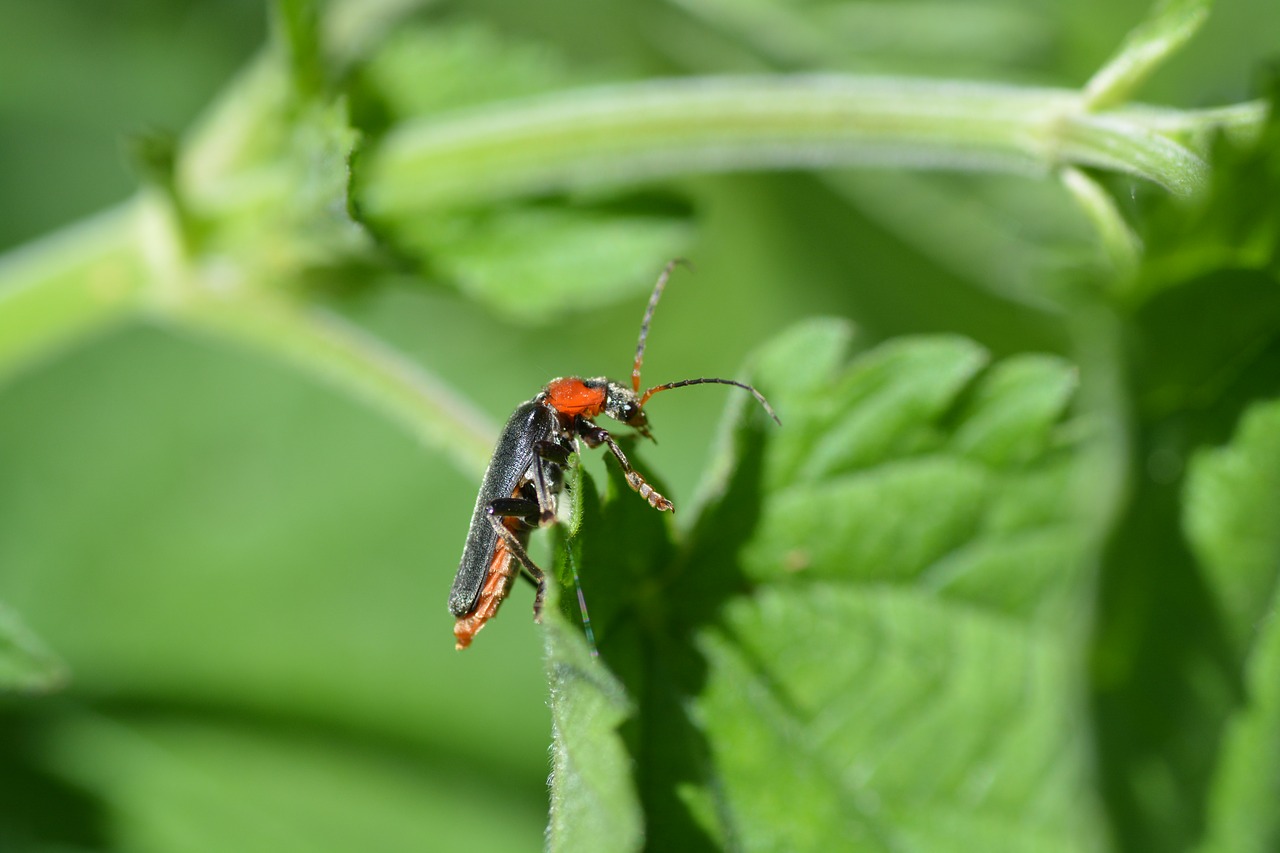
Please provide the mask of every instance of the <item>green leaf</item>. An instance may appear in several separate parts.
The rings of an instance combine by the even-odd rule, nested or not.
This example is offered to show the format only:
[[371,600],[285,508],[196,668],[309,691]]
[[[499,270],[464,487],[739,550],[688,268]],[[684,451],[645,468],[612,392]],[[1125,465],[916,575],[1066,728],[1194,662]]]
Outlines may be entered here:
[[1001,66],[1020,66],[1051,42],[1053,20],[1043,11],[1006,3],[969,4],[962,15],[944,14],[931,2],[869,3],[797,3],[790,0],[683,0],[682,7],[782,66],[854,68],[882,73],[955,73],[957,67],[978,70],[973,76],[989,77],[1000,72]]
[[349,122],[347,105],[343,100],[309,103],[299,115],[283,156],[290,169],[294,188],[281,212],[282,225],[286,234],[294,238],[302,267],[347,261],[370,248],[369,236],[351,216],[350,203],[351,158],[359,135]]
[[450,279],[463,292],[515,323],[540,323],[573,311],[591,310],[652,286],[656,273],[654,259],[680,256],[693,239],[692,223],[678,214],[553,205],[511,207],[469,215],[414,218],[396,230],[401,244]]
[[1261,270],[1222,269],[1183,282],[1179,286],[1155,294],[1134,313],[1129,326],[1135,376],[1135,397],[1144,416],[1152,420],[1175,416],[1187,410],[1203,411],[1242,386],[1252,386],[1253,391],[1275,388],[1273,365],[1280,340],[1280,289],[1274,276]]
[[548,846],[551,851],[597,850],[624,851],[641,849],[643,823],[631,773],[632,763],[617,730],[632,710],[622,685],[599,661],[588,655],[582,636],[557,618],[547,628],[546,635],[553,728],[550,820],[547,832]]
[[275,47],[284,54],[295,91],[306,99],[319,95],[326,80],[321,52],[318,3],[314,0],[275,0],[272,6],[272,21],[275,32]]
[[66,667],[22,621],[15,611],[0,603],[0,695],[7,693],[33,693],[49,691],[61,687],[68,678]]
[[1280,403],[1267,402],[1249,408],[1229,446],[1200,452],[1192,461],[1186,487],[1184,525],[1236,651],[1245,700],[1228,721],[1209,793],[1208,827],[1199,850],[1238,853],[1273,850],[1280,841],[1280,823],[1274,806],[1280,798],[1280,655],[1280,529],[1275,520],[1280,517]]
[[348,70],[352,64],[367,62],[370,55],[398,33],[404,31],[415,14],[436,4],[437,0],[333,0],[327,3],[322,21],[323,41],[339,70]]
[[[466,206],[374,217],[381,234],[430,274],[441,275],[466,294],[512,322],[533,323],[607,304],[648,287],[656,274],[654,259],[684,255],[694,235],[687,209],[682,205],[654,204],[645,199],[557,198],[532,203]],[[361,90],[391,122],[462,112],[496,102],[530,96],[580,84],[592,74],[576,69],[545,45],[504,38],[476,25],[409,27],[389,40],[361,74]]]
[[[797,479],[817,480],[880,463],[886,457],[934,446],[940,438],[935,422],[986,362],[986,354],[976,345],[960,337],[892,342],[863,357],[827,393],[831,396],[830,419],[812,444],[805,444],[807,459],[796,467]],[[791,472],[777,471],[779,484]]]
[[[594,526],[602,523],[600,501],[589,478],[578,464],[572,469],[568,491],[575,496],[569,539],[559,550],[557,565],[558,585],[552,584],[544,614],[546,661],[552,716],[552,760],[550,816],[547,837],[549,851],[605,850],[612,851],[640,850],[643,839],[643,821],[632,775],[632,762],[617,729],[635,710],[622,684],[595,655],[580,629],[577,595],[577,565],[583,562],[582,525]],[[605,613],[605,599],[595,601],[597,618]]]
[[1280,403],[1257,404],[1247,411],[1230,446],[1200,452],[1191,462],[1183,520],[1194,552],[1206,571],[1210,589],[1219,599],[1226,626],[1238,649],[1248,649],[1275,609],[1280,575],[1280,476]]
[[575,69],[550,46],[538,42],[513,40],[475,23],[453,24],[438,22],[430,26],[404,26],[390,35],[360,71],[357,86],[363,97],[372,100],[388,121],[396,121],[551,91],[583,82],[583,69]]
[[1077,371],[1065,369],[1061,359],[1045,356],[1025,356],[994,365],[977,390],[966,402],[960,425],[953,433],[952,445],[957,452],[996,466],[1032,461],[1049,446],[1056,420],[1064,414],[1078,384]]
[[1085,85],[1085,98],[1087,106],[1093,109],[1104,109],[1124,101],[1171,55],[1192,38],[1208,18],[1213,0],[1157,0],[1145,19],[1129,33],[1115,55]]
[[[1022,356],[987,369],[987,355],[970,341],[945,337],[895,340],[842,365],[849,330],[821,320],[797,327],[764,350],[753,375],[784,421],[778,430],[745,398],[735,404],[718,488],[674,552],[654,515],[613,471],[597,524],[582,524],[580,562],[602,656],[636,703],[638,718],[621,729],[633,757],[650,849],[828,850],[1097,850],[1107,834],[1092,794],[1080,617],[1090,597],[1090,531],[1074,495],[1079,459],[1061,424],[1077,379],[1070,365],[1046,356]],[[600,768],[618,774],[627,769],[614,761]]]
[[[200,725],[263,720],[392,749],[405,764],[449,768],[422,785],[465,786],[523,810],[535,849],[545,823],[548,719],[537,635],[526,602],[510,602],[501,624],[466,654],[455,652],[445,602],[477,484],[378,415],[270,362],[151,331],[118,335],[84,358],[66,360],[11,388],[0,412],[0,505],[13,535],[0,537],[0,596],[18,608],[73,670],[76,703],[112,712],[127,726],[161,707]],[[448,323],[425,304],[408,302],[395,308],[399,321],[449,337]],[[59,731],[14,727],[12,740],[32,746],[29,763],[57,745]],[[242,849],[230,828],[212,839],[224,849]],[[112,383],[110,376],[136,376],[138,382]],[[144,811],[145,793],[132,806]]]
[[[1063,189],[1050,183],[1028,183],[1019,179],[932,172],[866,171],[826,173],[823,181],[866,215],[937,264],[956,273],[973,286],[1028,305],[1044,308],[1054,307],[1066,269],[1074,274],[1100,265],[1093,226],[1072,207],[1063,203]],[[946,228],[923,229],[918,226],[923,216],[946,221]],[[1082,174],[1067,168],[1066,173]]]
[[1275,204],[1280,185],[1280,73],[1264,74],[1261,83],[1265,96],[1263,119],[1257,133],[1240,139],[1225,134],[1210,145],[1213,168],[1206,190],[1189,199],[1173,199],[1152,195],[1138,195],[1133,217],[1146,252],[1129,302],[1139,305],[1154,295],[1209,276],[1248,270],[1264,272],[1274,278],[1280,270],[1280,207]]
[[281,54],[266,53],[235,82],[190,135],[178,154],[174,189],[180,211],[194,220],[182,257],[194,270],[166,271],[179,281],[162,283],[171,288],[184,283],[182,276],[206,275],[213,290],[245,285],[279,289],[302,282],[317,269],[355,265],[368,260],[374,245],[364,226],[353,218],[351,207],[351,163],[360,135],[352,123],[347,98],[328,92],[318,65],[316,23],[309,3],[290,0],[280,5]]
[[1208,827],[1203,841],[1196,849],[1202,853],[1261,853],[1275,850],[1280,843],[1280,823],[1274,806],[1280,798],[1280,644],[1280,624],[1273,599],[1272,612],[1261,629],[1244,674],[1250,702],[1230,720],[1223,737],[1220,760],[1212,781],[1208,805]]
[[[541,810],[536,799],[520,800],[474,776],[467,767],[413,760],[412,753],[332,732],[309,732],[301,727],[252,721],[206,720],[162,713],[136,717],[80,711],[46,717],[43,733],[50,744],[47,766],[82,789],[95,793],[111,814],[113,849],[175,853],[216,853],[232,849],[249,853],[358,849],[406,852],[439,849],[537,850]],[[494,798],[504,801],[501,814],[494,814]]]

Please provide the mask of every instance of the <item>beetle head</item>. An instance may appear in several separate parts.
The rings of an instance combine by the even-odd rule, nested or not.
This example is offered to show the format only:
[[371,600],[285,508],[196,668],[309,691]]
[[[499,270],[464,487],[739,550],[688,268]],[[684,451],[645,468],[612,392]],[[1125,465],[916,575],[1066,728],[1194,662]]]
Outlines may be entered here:
[[604,414],[635,429],[646,438],[653,439],[648,427],[648,420],[637,393],[632,389],[613,381],[609,381],[606,387],[606,395]]

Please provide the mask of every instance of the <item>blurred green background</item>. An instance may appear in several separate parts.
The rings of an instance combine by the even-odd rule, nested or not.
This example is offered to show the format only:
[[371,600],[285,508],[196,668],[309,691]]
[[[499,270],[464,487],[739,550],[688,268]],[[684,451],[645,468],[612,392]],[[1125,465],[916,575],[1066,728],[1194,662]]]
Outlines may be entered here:
[[[0,699],[0,850],[335,850],[538,850],[546,820],[549,724],[541,645],[523,588],[468,653],[454,652],[445,603],[477,483],[374,412],[260,355],[139,323],[107,334],[9,379],[0,394],[0,596],[70,667],[69,688],[35,700]],[[803,316],[851,317],[864,344],[913,332],[958,332],[999,354],[1070,351],[1070,318],[1027,297],[1026,280],[1064,278],[1093,258],[1087,225],[1056,183],[1000,176],[786,173],[704,177],[663,184],[661,205],[676,203],[692,225],[681,249],[698,268],[676,276],[654,326],[646,376],[733,375],[755,344]],[[570,83],[669,75],[820,68],[1080,86],[1147,9],[1147,2],[806,3],[574,0],[519,4],[479,0],[427,5],[416,19],[428,31],[509,42],[551,58]],[[9,249],[129,197],[139,184],[127,140],[154,130],[182,133],[265,42],[267,14],[258,2],[8,0],[0,8],[0,249]],[[336,295],[340,310],[464,391],[495,423],[556,374],[625,374],[648,287],[666,257],[655,257],[612,299],[530,323],[496,313],[431,276]],[[1151,80],[1141,99],[1191,108],[1247,99],[1260,63],[1277,54],[1280,8],[1273,0],[1222,2],[1203,32]],[[663,399],[652,415],[661,443],[644,454],[678,500],[694,493],[724,396],[708,390]],[[999,222],[1009,255],[972,257],[957,235],[976,221]],[[781,8],[794,31],[768,24]]]

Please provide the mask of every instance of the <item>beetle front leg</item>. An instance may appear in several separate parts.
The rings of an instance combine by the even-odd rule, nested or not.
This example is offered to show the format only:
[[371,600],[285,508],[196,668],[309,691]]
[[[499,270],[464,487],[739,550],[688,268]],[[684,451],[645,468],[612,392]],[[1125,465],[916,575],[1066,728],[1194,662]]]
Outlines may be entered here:
[[660,511],[674,511],[673,503],[655,490],[645,480],[642,475],[633,469],[622,450],[607,430],[582,418],[578,425],[578,432],[589,446],[593,447],[605,444],[620,463],[628,485],[654,508]]
[[553,441],[542,440],[534,443],[535,462],[533,466],[534,472],[534,484],[540,510],[538,518],[538,526],[545,527],[555,521],[555,512],[544,466],[544,462],[566,467],[569,463],[571,454],[568,449]]

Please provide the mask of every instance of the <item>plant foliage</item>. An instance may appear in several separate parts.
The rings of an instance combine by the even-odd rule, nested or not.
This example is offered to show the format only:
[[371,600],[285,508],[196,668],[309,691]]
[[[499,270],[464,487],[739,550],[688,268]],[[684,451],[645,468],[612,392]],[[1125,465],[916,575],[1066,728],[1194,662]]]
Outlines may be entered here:
[[[1148,10],[1007,2],[940,4],[684,0],[678,3],[432,4],[410,0],[280,0],[254,31],[230,4],[192,3],[195,39],[161,0],[143,0],[137,19],[18,0],[0,11],[7,139],[0,253],[0,408],[0,849],[160,851],[422,849],[601,851],[1268,851],[1280,837],[1280,127],[1275,80],[1257,70],[1280,20],[1274,4],[1162,0]],[[674,519],[639,500],[614,464],[585,451],[570,471],[564,525],[532,547],[557,578],[539,627],[520,588],[468,653],[453,654],[443,597],[498,420],[552,376],[624,368],[641,296],[666,259],[692,254],[700,272],[673,280],[651,335],[646,377],[738,376],[769,396],[781,427],[739,391],[722,417],[712,388],[654,398],[655,448],[617,433],[637,469],[676,504]],[[32,241],[63,195],[91,208],[113,193],[74,169],[108,113],[110,151],[123,132],[137,187],[111,209]],[[148,97],[166,122],[128,112]]]

